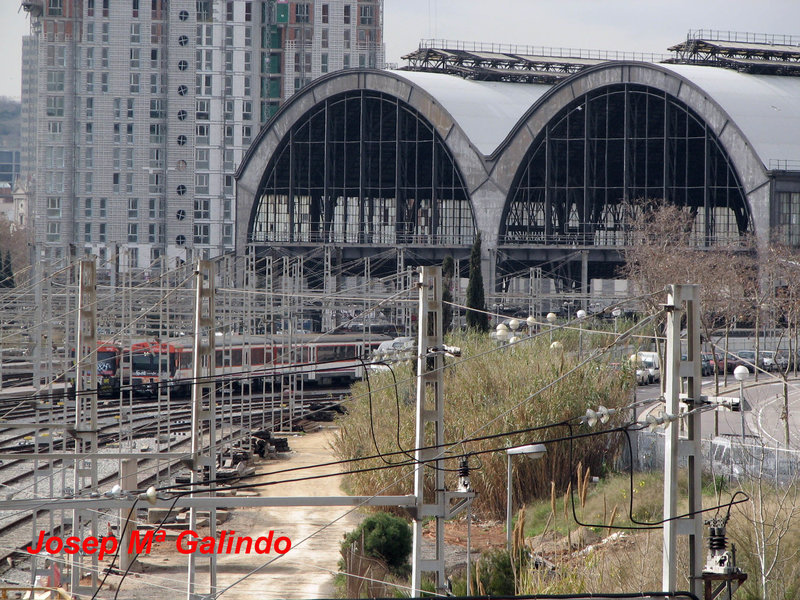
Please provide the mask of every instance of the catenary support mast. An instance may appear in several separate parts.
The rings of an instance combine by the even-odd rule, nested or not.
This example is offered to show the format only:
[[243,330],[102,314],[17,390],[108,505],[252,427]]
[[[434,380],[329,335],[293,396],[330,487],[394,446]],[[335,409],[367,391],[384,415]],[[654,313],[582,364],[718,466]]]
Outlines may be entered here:
[[[701,475],[702,471],[701,414],[697,411],[686,418],[686,437],[679,437],[681,418],[666,425],[665,454],[664,516],[664,542],[662,575],[663,591],[668,592],[678,591],[679,585],[677,571],[677,536],[682,535],[688,536],[689,546],[689,589],[698,597],[703,597],[703,582],[702,577],[703,561],[702,538],[703,528]],[[667,414],[676,415],[680,414],[681,380],[686,379],[686,390],[685,401],[690,411],[701,404],[700,309],[699,294],[700,288],[696,285],[672,285],[667,287],[668,297],[666,306],[667,314],[666,349],[665,355],[666,373],[665,401]],[[679,518],[677,493],[679,459],[686,457],[688,472],[688,516]],[[686,359],[682,361],[681,340],[681,330],[684,317],[686,329]]]
[[[420,594],[421,572],[435,572],[436,593],[441,592],[444,585],[444,523],[445,499],[443,461],[434,459],[441,454],[444,441],[443,378],[443,354],[439,352],[429,352],[429,349],[441,349],[443,344],[442,333],[442,280],[440,267],[421,267],[419,283],[419,303],[418,334],[416,433],[415,458],[418,462],[414,475],[414,493],[416,497],[416,508],[413,527],[412,578],[412,595]],[[423,519],[429,516],[435,516],[435,545],[433,559],[423,559],[421,555]],[[421,449],[435,444],[437,448]],[[426,480],[430,482],[426,494]]]

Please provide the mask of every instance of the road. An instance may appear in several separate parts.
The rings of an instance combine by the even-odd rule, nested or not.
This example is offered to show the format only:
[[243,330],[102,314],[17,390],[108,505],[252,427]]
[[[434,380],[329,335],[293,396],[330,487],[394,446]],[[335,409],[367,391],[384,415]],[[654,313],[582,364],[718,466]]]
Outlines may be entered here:
[[[785,423],[782,417],[784,410],[784,384],[779,376],[769,373],[761,373],[757,383],[752,374],[745,383],[744,395],[752,410],[744,412],[744,433],[748,439],[758,438],[769,446],[785,447]],[[716,413],[718,421],[715,428],[715,415],[712,410],[704,414],[702,421],[702,438],[713,438],[715,433],[721,436],[741,436],[743,429],[742,413],[721,410]],[[790,377],[787,383],[788,395],[789,447],[800,451],[800,378]],[[714,377],[703,377],[703,394],[709,396],[716,395],[730,397],[739,397],[739,385],[732,375],[728,375],[727,386],[721,376],[719,380],[719,392],[715,394]],[[654,400],[643,415],[661,406],[656,402],[660,394],[660,383],[639,387],[637,393],[637,400]]]

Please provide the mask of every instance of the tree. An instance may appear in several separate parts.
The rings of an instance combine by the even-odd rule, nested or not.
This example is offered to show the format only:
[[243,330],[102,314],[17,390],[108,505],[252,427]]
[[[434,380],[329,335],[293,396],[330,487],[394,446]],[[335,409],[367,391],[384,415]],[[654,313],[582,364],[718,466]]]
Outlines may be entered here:
[[749,574],[751,583],[758,591],[751,596],[765,599],[796,598],[800,569],[798,565],[798,551],[795,533],[800,523],[800,483],[796,476],[790,476],[789,481],[776,481],[774,477],[776,457],[770,449],[761,444],[754,443],[742,449],[742,454],[735,461],[746,472],[738,477],[739,488],[747,495],[749,501],[736,505],[735,510],[742,519],[730,529],[731,540],[736,543],[737,557]]
[[446,332],[450,330],[452,326],[453,310],[452,301],[453,303],[453,296],[452,292],[455,266],[454,260],[451,255],[447,255],[442,263],[443,299],[443,331]]
[[489,330],[488,316],[486,312],[484,289],[481,268],[481,235],[478,233],[471,249],[468,286],[466,296],[466,306],[468,307],[466,315],[467,327],[481,332],[485,332]]
[[[1,287],[14,287],[21,272],[25,278],[28,269],[22,269],[30,264],[29,249],[26,229],[15,227],[13,223],[0,215],[0,242],[3,246],[0,250],[0,282],[8,277],[4,284],[0,283]],[[13,275],[13,265],[17,265],[17,275]],[[5,250],[5,263],[2,259],[3,250]],[[7,269],[9,275],[5,274]]]
[[[694,236],[695,215],[691,209],[656,200],[627,206],[627,212],[631,215],[640,212],[632,221],[630,244],[623,250],[626,262],[623,273],[642,295],[641,301],[651,315],[661,311],[662,292],[667,284],[700,284],[701,326],[704,339],[710,340],[713,333],[722,328],[726,337],[733,326],[746,314],[751,314],[752,302],[747,293],[753,282],[758,281],[756,255],[749,238],[743,238],[730,247],[719,243],[712,247],[704,246]],[[660,335],[662,331],[656,330],[655,334]]]

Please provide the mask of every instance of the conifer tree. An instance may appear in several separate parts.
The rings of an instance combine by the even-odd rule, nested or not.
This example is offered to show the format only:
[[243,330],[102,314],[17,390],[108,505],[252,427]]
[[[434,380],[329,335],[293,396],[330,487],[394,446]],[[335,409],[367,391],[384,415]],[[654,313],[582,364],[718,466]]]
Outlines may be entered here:
[[443,320],[443,331],[446,332],[450,330],[452,326],[453,308],[451,304],[453,300],[452,290],[455,266],[453,256],[447,255],[444,259],[442,264],[443,300],[442,316]]
[[485,332],[489,330],[488,316],[486,312],[484,289],[481,268],[481,236],[479,232],[471,249],[470,261],[469,276],[466,298],[466,304],[468,308],[466,316],[466,321],[469,328],[481,332]]

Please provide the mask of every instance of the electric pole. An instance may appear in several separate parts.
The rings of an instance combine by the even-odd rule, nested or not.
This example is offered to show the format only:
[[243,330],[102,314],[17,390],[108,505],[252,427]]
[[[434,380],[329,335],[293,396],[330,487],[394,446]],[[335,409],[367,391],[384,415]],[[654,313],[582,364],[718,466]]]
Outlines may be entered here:
[[[203,483],[203,478],[207,474],[210,489],[209,496],[213,496],[216,477],[216,434],[215,361],[216,357],[214,320],[215,310],[214,285],[214,265],[211,261],[199,260],[195,275],[195,312],[193,360],[192,396],[191,469],[191,481],[193,489]],[[195,581],[196,557],[193,551],[189,556],[188,571],[187,600],[194,600],[199,597]],[[216,591],[216,557],[213,553],[209,555],[209,594],[213,595]],[[216,538],[216,505],[209,504],[209,536]],[[191,507],[189,515],[189,529],[197,531],[197,508]],[[208,443],[204,444],[206,434]]]
[[[417,393],[415,454],[414,493],[416,500],[413,528],[412,576],[412,595],[421,594],[421,572],[435,572],[435,592],[440,593],[445,582],[444,573],[444,519],[445,499],[443,461],[438,457],[442,456],[444,439],[443,374],[444,355],[440,352],[429,353],[429,349],[441,349],[443,344],[442,333],[442,286],[441,267],[420,267],[417,363]],[[428,516],[435,516],[435,546],[433,559],[422,559],[421,552],[423,519]],[[425,491],[426,480],[432,480],[427,495]]]
[[[689,590],[699,597],[703,597],[703,553],[702,542],[703,528],[701,475],[702,471],[701,416],[699,412],[692,412],[686,418],[686,438],[679,438],[681,419],[667,422],[665,435],[664,540],[662,572],[663,592],[678,592],[677,567],[677,535],[689,536]],[[689,411],[703,404],[702,394],[699,317],[700,311],[699,286],[695,285],[667,285],[668,299],[665,308],[667,312],[666,348],[665,359],[666,373],[665,401],[667,415],[680,415],[681,380],[686,379],[686,393],[683,398]],[[688,472],[688,516],[678,518],[678,470],[680,457],[686,457]],[[684,316],[686,320],[686,361],[681,358],[681,329]]]
[[[79,264],[79,281],[77,331],[74,372],[75,380],[75,412],[74,429],[68,431],[75,438],[74,485],[74,495],[79,498],[84,493],[96,492],[98,488],[98,475],[96,454],[98,450],[97,423],[97,338],[96,263],[94,257],[82,259]],[[92,594],[97,590],[98,555],[92,552],[91,556],[76,554],[72,557],[70,575],[72,594]],[[73,511],[71,535],[82,538],[86,536],[81,530],[87,525],[92,535],[96,537],[98,532],[98,513],[77,508]],[[91,573],[91,586],[81,586],[81,574],[87,571]]]

